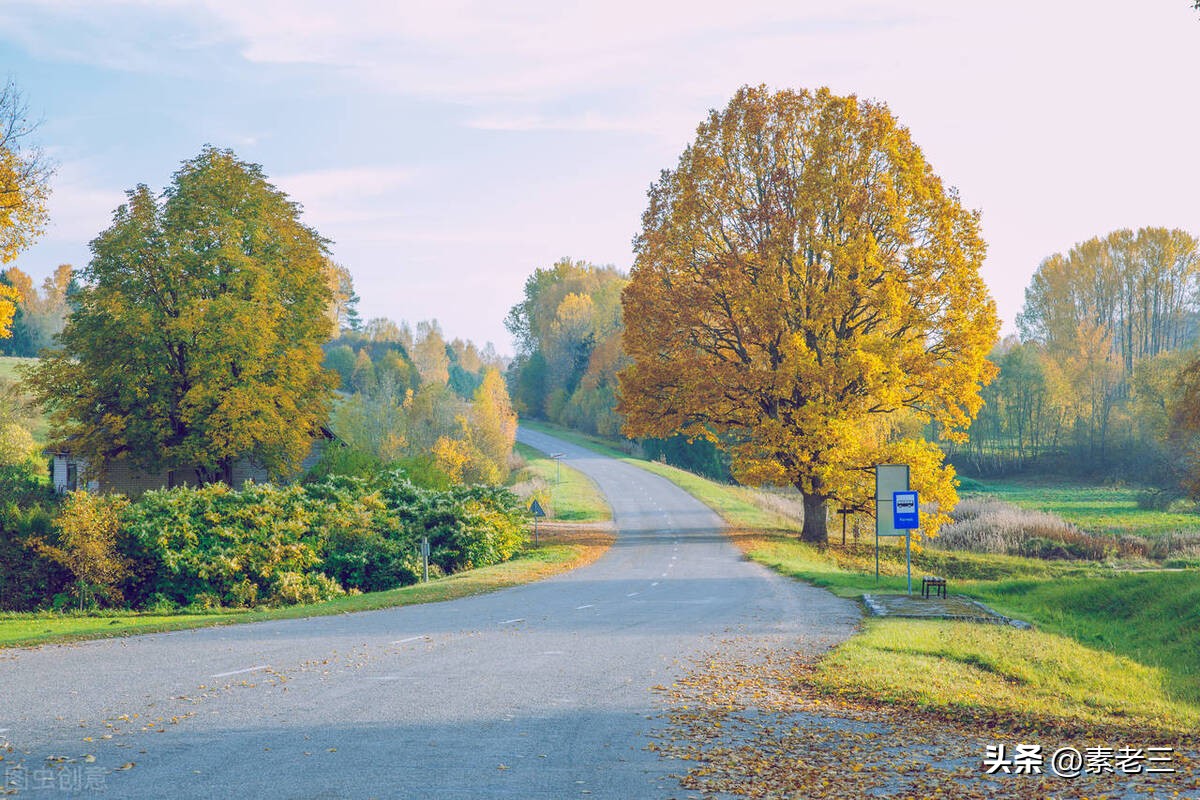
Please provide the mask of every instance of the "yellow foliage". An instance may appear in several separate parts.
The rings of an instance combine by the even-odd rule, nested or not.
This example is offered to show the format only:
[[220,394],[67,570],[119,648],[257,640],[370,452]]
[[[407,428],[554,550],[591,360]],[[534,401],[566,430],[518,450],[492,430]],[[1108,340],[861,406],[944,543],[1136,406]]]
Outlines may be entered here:
[[433,448],[433,453],[438,468],[447,475],[452,482],[456,484],[462,483],[465,469],[471,460],[471,455],[468,443],[460,439],[455,439],[447,436],[443,436],[438,439]]
[[942,468],[939,451],[901,432],[932,421],[950,438],[959,438],[981,406],[980,388],[995,372],[986,357],[999,331],[995,307],[978,272],[985,252],[977,214],[962,207],[954,191],[946,189],[886,106],[820,91],[778,92],[745,87],[722,112],[713,111],[680,161],[651,188],[630,282],[624,293],[625,351],[634,363],[621,373],[621,408],[629,435],[719,438],[732,454],[734,474],[743,482],[793,485],[806,496],[805,538],[826,540],[825,501],[869,508],[873,465],[901,457],[912,460],[914,484],[947,511],[954,503],[952,471]]
[[15,288],[0,283],[0,338],[7,338],[11,336],[11,327],[16,309],[16,304],[21,301],[21,296]]
[[87,599],[100,593],[118,602],[122,595],[115,585],[128,574],[129,565],[117,549],[117,537],[121,523],[121,514],[129,502],[122,496],[97,496],[81,490],[69,493],[54,524],[57,534],[57,544],[48,544],[39,539],[31,540],[31,546],[43,555],[59,563],[72,572],[76,579],[81,608]]

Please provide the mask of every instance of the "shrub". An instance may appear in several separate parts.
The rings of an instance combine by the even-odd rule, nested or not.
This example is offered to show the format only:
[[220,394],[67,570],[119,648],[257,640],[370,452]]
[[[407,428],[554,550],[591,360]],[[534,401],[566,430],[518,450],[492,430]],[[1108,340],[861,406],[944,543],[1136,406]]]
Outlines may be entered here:
[[[200,487],[184,487],[148,492],[130,510],[126,522],[129,534],[137,540],[150,568],[142,591],[158,593],[182,605],[193,604],[200,594],[214,594],[220,603],[243,607],[250,598],[268,603],[281,602],[282,575],[306,572],[320,563],[318,538],[312,524],[314,516],[302,486],[280,487],[250,484],[236,492],[221,483]],[[245,581],[253,582],[258,588],[252,593]]]
[[117,585],[130,572],[126,559],[119,553],[117,539],[121,524],[121,514],[129,502],[122,496],[99,496],[79,489],[69,493],[53,526],[56,534],[53,543],[39,537],[31,540],[30,545],[40,554],[65,567],[73,574],[81,610],[99,594],[116,603],[123,598]]
[[[52,537],[56,501],[17,503],[28,498],[16,493],[12,496],[4,492],[4,481],[0,475],[0,609],[12,611],[27,611],[50,607],[56,595],[65,595],[73,579],[70,571],[60,564],[38,553],[30,544],[37,539]],[[30,496],[43,494],[40,486]]]

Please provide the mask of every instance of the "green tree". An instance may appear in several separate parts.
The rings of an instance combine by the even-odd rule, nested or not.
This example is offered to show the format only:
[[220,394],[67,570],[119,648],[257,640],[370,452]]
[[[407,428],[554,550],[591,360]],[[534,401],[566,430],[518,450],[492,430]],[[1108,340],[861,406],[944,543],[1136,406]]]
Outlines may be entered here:
[[804,495],[804,539],[827,542],[827,502],[832,499],[856,508],[871,507],[871,465],[893,461],[911,464],[914,487],[941,509],[929,517],[925,531],[935,531],[954,504],[953,473],[934,444],[903,434],[912,419],[935,422],[956,438],[980,409],[980,385],[992,376],[987,357],[1000,325],[979,271],[985,251],[977,214],[964,209],[953,190],[948,191],[886,106],[830,93],[743,87],[723,111],[713,111],[673,170],[665,171],[651,189],[629,284],[623,295],[626,353],[633,363],[621,373],[621,406],[627,434],[662,437],[675,433],[722,442],[731,451],[734,475],[747,484],[793,485]]
[[94,240],[75,310],[60,337],[61,346],[31,371],[29,382],[40,402],[51,411],[52,437],[101,468],[119,458],[144,471],[193,467],[201,483],[229,479],[232,461],[246,456],[278,476],[293,472],[310,449],[313,435],[327,418],[335,377],[322,368],[322,345],[329,337],[326,241],[300,221],[300,207],[268,182],[260,166],[241,161],[230,151],[207,146],[196,158],[184,162],[159,200],[143,185],[127,193],[128,201],[116,210],[112,225]]

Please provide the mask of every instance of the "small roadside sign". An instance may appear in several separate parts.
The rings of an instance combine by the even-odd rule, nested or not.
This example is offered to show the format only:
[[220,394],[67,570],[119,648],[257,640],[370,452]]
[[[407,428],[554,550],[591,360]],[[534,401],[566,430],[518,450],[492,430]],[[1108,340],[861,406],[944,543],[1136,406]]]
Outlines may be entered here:
[[899,530],[913,530],[920,528],[918,492],[914,491],[898,491],[893,494],[893,526]]
[[538,501],[534,498],[529,508],[529,512],[535,517],[546,517],[546,513]]

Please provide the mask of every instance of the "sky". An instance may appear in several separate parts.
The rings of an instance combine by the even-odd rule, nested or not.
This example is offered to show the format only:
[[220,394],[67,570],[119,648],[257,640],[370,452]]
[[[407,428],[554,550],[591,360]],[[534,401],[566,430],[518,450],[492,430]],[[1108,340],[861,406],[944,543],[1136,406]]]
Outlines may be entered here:
[[1115,229],[1162,225],[1200,234],[1200,14],[1189,0],[913,0],[889,2],[783,0],[547,2],[308,0],[4,0],[0,5],[0,75],[16,82],[41,123],[34,138],[57,163],[47,233],[12,263],[40,280],[59,263],[87,264],[88,242],[108,225],[125,192],[141,183],[161,191],[178,165],[211,143],[261,165],[271,181],[304,206],[304,221],[332,241],[333,255],[354,274],[363,318],[439,319],[445,334],[514,351],[502,321],[534,269],[567,257],[629,269],[649,185],[676,162],[710,108],[722,108],[741,84],[832,90],[888,103],[938,174],[981,216],[989,251],[982,272],[1009,333],[1040,260]]

